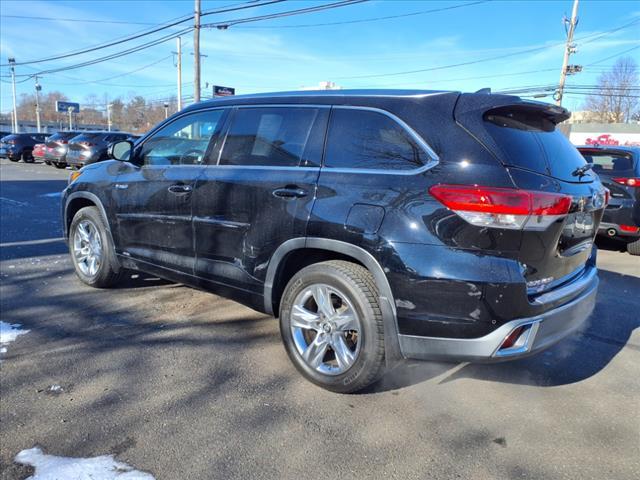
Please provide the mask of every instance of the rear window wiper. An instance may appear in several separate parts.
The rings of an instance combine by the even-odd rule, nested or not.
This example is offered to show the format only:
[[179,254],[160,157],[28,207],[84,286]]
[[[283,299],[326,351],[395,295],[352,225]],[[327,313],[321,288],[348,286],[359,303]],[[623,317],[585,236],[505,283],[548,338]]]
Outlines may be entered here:
[[589,170],[591,170],[593,165],[590,163],[586,163],[584,166],[576,168],[572,173],[572,175],[581,178],[586,175]]

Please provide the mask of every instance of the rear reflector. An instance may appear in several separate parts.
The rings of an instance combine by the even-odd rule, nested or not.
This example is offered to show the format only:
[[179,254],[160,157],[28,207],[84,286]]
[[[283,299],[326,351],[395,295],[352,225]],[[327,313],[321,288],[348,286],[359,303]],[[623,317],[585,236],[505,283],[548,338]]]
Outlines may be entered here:
[[438,201],[473,225],[511,229],[546,229],[550,224],[563,217],[568,213],[572,203],[572,197],[567,195],[535,191],[490,187],[458,185],[440,185],[432,186],[429,191]]
[[629,225],[619,225],[620,230],[624,231],[625,232],[635,233],[639,231],[640,231],[640,227],[633,226]]
[[525,328],[524,326],[520,326],[513,330],[505,339],[501,345],[500,349],[512,348],[522,333],[524,332]]
[[620,177],[618,178],[614,178],[613,180],[618,183],[626,186],[633,187],[640,187],[640,178],[634,178]]

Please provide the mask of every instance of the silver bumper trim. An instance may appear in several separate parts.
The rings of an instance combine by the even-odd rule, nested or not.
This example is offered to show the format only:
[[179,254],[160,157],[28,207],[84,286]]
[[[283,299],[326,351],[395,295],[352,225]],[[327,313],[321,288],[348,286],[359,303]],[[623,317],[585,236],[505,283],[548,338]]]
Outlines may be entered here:
[[[597,275],[589,275],[590,284],[579,297],[566,304],[535,317],[514,320],[504,324],[492,332],[480,338],[447,338],[398,335],[401,352],[405,358],[429,360],[446,360],[487,362],[518,358],[535,353],[549,347],[579,329],[592,312],[595,306],[598,282]],[[515,329],[525,325],[531,325],[526,340],[519,348],[507,351],[507,355],[501,354],[498,351],[506,337]]]

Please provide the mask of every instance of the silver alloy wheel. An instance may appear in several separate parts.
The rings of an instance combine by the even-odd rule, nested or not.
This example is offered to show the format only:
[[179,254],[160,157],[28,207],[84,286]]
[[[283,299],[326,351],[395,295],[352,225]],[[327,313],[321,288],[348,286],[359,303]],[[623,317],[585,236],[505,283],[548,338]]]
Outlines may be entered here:
[[359,317],[354,307],[346,295],[334,287],[324,284],[312,284],[299,293],[293,303],[290,315],[290,327],[296,349],[305,363],[318,372],[329,375],[338,375],[347,371],[355,362],[359,354],[361,329]]
[[102,262],[102,243],[100,235],[96,226],[90,220],[82,220],[76,227],[73,239],[73,250],[76,265],[85,276],[92,277],[96,276]]

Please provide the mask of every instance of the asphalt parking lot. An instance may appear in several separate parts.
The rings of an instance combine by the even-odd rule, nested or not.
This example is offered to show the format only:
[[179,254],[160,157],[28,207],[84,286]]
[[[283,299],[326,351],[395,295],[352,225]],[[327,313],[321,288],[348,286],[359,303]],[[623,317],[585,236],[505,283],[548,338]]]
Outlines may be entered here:
[[13,164],[3,159],[0,164],[0,288],[2,320],[30,331],[18,337],[0,357],[0,479],[26,479],[34,470],[13,461],[18,452],[38,446],[47,454],[69,457],[111,456],[159,479],[348,478],[449,479],[453,478],[640,479],[640,258],[608,249],[599,252],[600,286],[597,306],[587,328],[567,342],[532,358],[496,365],[413,363],[400,366],[364,394],[339,396],[320,389],[302,379],[290,363],[280,342],[277,321],[217,296],[140,274],[116,290],[92,290],[74,277],[59,223],[59,196],[69,173],[41,164]]

